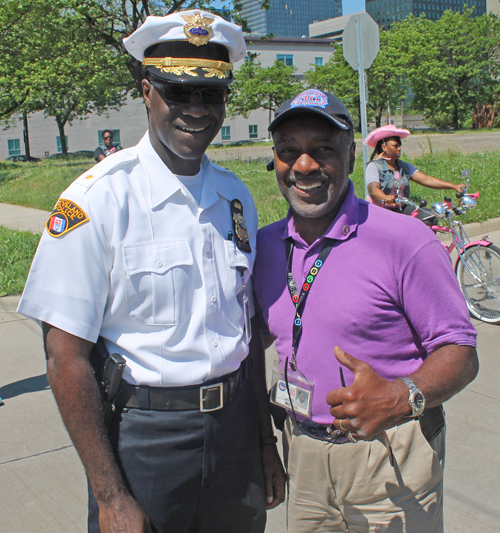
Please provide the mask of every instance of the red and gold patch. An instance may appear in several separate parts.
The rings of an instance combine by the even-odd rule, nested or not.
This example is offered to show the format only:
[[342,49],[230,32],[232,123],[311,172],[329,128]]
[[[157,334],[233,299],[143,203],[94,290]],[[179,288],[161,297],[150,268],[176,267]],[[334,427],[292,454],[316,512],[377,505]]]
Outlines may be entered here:
[[76,204],[69,200],[63,199],[60,198],[47,222],[46,227],[50,235],[54,237],[59,237],[70,231],[80,225],[89,220],[89,218],[85,212]]

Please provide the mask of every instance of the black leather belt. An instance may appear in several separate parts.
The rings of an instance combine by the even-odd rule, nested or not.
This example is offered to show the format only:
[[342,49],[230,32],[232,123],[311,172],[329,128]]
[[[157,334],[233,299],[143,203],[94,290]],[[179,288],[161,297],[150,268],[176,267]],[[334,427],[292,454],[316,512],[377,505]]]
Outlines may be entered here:
[[208,412],[220,409],[234,398],[239,387],[242,372],[241,367],[237,371],[202,385],[179,387],[169,387],[165,388],[142,386],[136,386],[125,383],[114,402],[115,408],[132,408],[144,410],[172,411],[197,410]]

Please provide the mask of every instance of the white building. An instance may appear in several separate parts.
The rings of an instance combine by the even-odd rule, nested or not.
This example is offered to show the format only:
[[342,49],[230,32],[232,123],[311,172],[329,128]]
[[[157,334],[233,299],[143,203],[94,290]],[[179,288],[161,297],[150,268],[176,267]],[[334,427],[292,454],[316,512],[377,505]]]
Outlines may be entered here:
[[500,0],[487,0],[487,9],[488,11],[500,16]]
[[[94,150],[101,141],[101,133],[105,128],[114,131],[114,140],[124,147],[135,145],[147,129],[147,114],[142,99],[129,100],[119,111],[109,111],[108,116],[89,115],[85,120],[78,120],[66,126],[65,131],[69,151],[86,150]],[[311,69],[313,65],[326,63],[334,51],[331,39],[285,38],[278,38],[262,41],[260,35],[245,35],[248,52],[259,54],[258,59],[264,67],[270,67],[276,59],[297,67],[297,76],[302,77],[305,71]],[[242,140],[268,138],[267,129],[269,121],[269,112],[262,109],[251,113],[248,119],[240,117],[225,120],[224,125],[213,143],[227,143]],[[31,155],[35,157],[46,157],[61,150],[58,128],[53,118],[45,118],[42,111],[28,116],[28,124],[30,148]],[[4,159],[10,155],[25,154],[22,116],[14,126],[6,130],[0,130],[0,159]],[[241,66],[241,61],[236,67]]]

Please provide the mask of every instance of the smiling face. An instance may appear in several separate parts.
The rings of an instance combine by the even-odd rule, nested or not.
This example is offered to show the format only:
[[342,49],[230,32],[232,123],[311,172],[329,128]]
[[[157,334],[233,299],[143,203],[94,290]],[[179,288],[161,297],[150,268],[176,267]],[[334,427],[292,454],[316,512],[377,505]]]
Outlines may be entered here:
[[174,104],[166,102],[159,91],[152,86],[148,80],[143,80],[143,93],[146,104],[149,110],[149,117],[150,139],[153,147],[163,161],[173,173],[183,175],[194,175],[199,171],[201,160],[207,148],[221,128],[225,115],[225,105],[204,105],[199,94],[195,93],[188,104]]
[[273,134],[275,156],[274,163],[279,189],[292,208],[296,230],[309,243],[320,237],[332,223],[342,204],[348,189],[349,177],[353,170],[355,155],[355,145],[350,134],[337,128],[327,119],[312,113],[292,117],[280,124]]

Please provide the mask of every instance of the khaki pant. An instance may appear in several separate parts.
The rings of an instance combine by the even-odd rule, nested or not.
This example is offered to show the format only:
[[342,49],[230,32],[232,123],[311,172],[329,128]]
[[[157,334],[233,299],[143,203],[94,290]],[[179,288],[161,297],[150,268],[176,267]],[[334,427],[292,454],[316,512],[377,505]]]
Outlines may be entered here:
[[443,475],[445,444],[445,429],[429,444],[422,434],[418,422],[410,421],[387,431],[396,461],[394,467],[390,465],[388,450],[382,440],[360,441],[356,443],[332,444],[314,439],[302,433],[294,421],[287,417],[284,433],[285,463],[289,478],[287,512],[288,531],[292,533],[335,532],[363,533],[370,532],[409,533],[443,533]]

